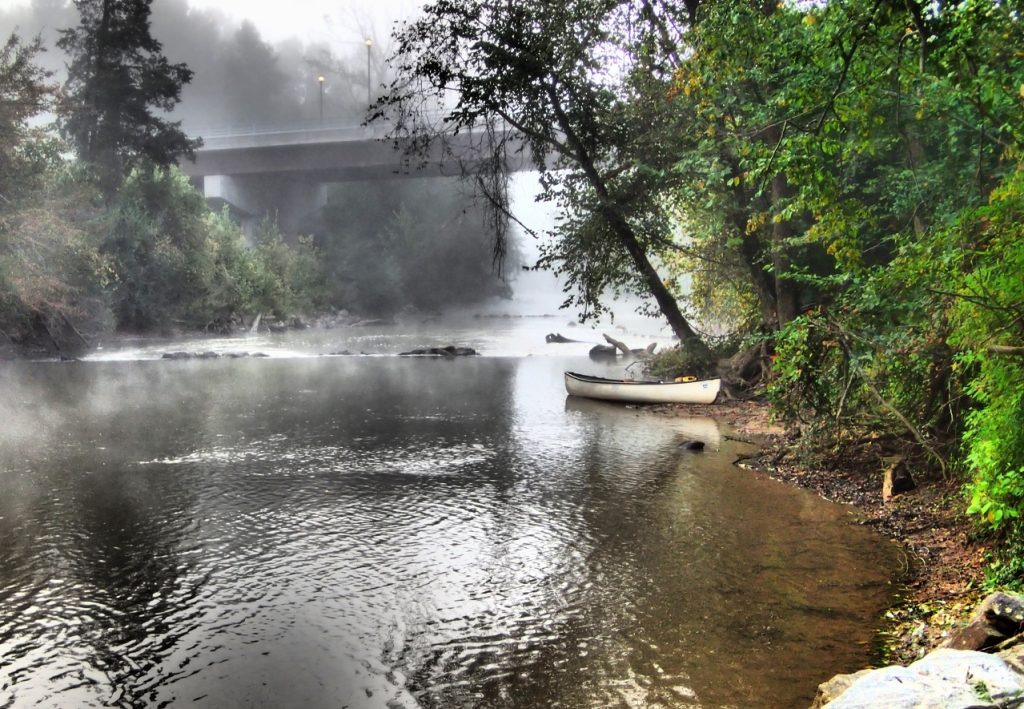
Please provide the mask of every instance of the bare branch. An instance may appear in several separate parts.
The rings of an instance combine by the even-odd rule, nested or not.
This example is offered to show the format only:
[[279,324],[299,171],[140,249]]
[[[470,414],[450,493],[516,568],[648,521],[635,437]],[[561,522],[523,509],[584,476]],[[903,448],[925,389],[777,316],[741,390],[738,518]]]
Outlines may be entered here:
[[993,354],[1011,356],[1024,356],[1024,346],[996,345],[989,345],[986,349],[986,351]]

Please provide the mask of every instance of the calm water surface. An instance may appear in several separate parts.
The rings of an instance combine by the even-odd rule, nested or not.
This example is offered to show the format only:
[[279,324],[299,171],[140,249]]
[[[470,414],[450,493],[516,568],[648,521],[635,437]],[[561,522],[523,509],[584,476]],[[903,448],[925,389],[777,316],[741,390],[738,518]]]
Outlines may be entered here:
[[[560,378],[563,368],[597,371],[575,349],[570,356],[491,357],[445,361],[383,357],[320,357],[198,361],[104,361],[0,364],[0,707],[202,706],[209,707],[804,707],[823,678],[865,663],[873,618],[888,598],[894,550],[820,499],[731,466],[739,450],[712,419],[670,420],[634,410],[566,399]],[[677,444],[694,436],[709,443],[703,455],[681,453]]]

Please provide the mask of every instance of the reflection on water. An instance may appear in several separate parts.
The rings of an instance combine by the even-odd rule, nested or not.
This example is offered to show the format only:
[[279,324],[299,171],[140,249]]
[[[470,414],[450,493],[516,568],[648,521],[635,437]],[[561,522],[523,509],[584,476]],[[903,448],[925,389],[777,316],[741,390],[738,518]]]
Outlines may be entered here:
[[[886,599],[892,551],[826,502],[732,467],[736,451],[711,419],[669,420],[626,408],[566,401],[560,371],[580,364],[555,358],[434,360],[385,358],[308,358],[259,360],[5,365],[0,371],[0,490],[0,707],[199,706],[416,707],[801,706],[825,676],[864,663],[871,619]],[[677,449],[688,438],[706,440],[708,452],[696,456]]]

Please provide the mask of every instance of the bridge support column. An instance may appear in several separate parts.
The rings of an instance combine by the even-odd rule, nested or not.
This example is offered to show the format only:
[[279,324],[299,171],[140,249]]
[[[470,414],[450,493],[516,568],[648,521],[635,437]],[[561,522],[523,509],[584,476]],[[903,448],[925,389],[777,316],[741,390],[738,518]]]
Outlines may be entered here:
[[310,230],[326,202],[326,185],[319,181],[306,178],[277,175],[248,175],[244,176],[208,175],[203,178],[202,190],[206,199],[214,205],[227,204],[234,215],[239,218],[247,238],[251,240],[259,223],[268,218],[276,223],[283,233],[293,235]]

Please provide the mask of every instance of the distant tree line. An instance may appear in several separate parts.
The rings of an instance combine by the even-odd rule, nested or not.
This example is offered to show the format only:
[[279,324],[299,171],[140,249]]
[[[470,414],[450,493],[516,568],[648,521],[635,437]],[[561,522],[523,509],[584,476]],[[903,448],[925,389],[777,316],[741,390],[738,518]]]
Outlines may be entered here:
[[[487,235],[484,210],[451,179],[398,179],[337,185],[332,189],[314,240],[327,278],[328,299],[362,313],[388,317],[412,306],[425,312],[440,313],[449,306],[470,304],[491,297],[510,298],[512,289],[493,266],[493,253]],[[514,252],[511,266],[519,264]]]
[[[640,294],[666,319],[682,343],[673,365],[681,373],[710,370],[720,355],[737,352],[724,372],[735,395],[768,392],[780,416],[800,426],[808,440],[833,453],[863,440],[883,441],[885,454],[903,454],[919,471],[962,477],[968,488],[968,511],[1004,545],[992,578],[1024,583],[1024,468],[1024,180],[1021,169],[1024,111],[1024,24],[1018,4],[988,0],[930,3],[915,0],[852,0],[848,2],[754,2],[750,0],[530,0],[514,3],[485,0],[449,0],[427,4],[421,17],[398,30],[392,62],[397,78],[377,107],[407,143],[420,147],[458,130],[495,127],[489,153],[499,173],[516,141],[527,140],[543,174],[544,198],[558,205],[563,218],[545,242],[541,263],[569,279],[572,301],[588,316],[601,311],[605,295],[628,290]],[[728,330],[733,347],[723,351],[708,333],[711,325]],[[508,205],[490,188],[501,180],[481,184],[481,193],[501,211]]]

